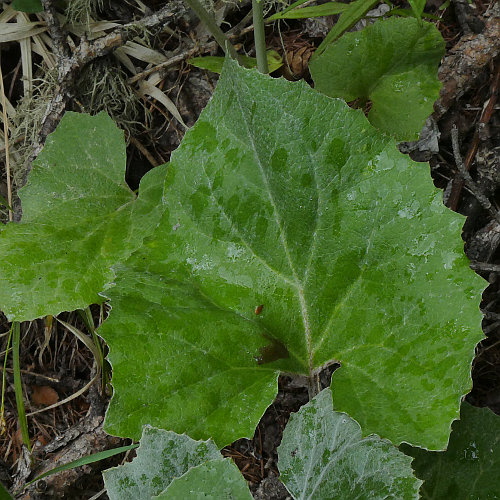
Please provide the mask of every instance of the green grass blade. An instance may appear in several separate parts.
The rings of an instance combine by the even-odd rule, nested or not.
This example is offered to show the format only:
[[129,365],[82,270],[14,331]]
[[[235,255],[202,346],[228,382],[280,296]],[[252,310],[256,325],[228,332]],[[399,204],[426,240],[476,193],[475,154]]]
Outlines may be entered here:
[[1,195],[0,196],[0,205],[5,207],[12,211],[13,211],[12,207],[11,207],[6,199]]
[[125,446],[93,454],[54,468],[38,476],[34,479],[28,482],[25,486],[25,488],[31,484],[46,477],[60,472],[96,462],[133,449],[137,448],[139,444],[134,444]]
[[20,322],[12,322],[13,340],[12,339],[13,360],[14,384],[17,410],[19,422],[21,429],[23,443],[25,444],[29,451],[31,451],[31,446],[29,436],[28,427],[24,404],[22,384],[20,372],[20,361],[19,357],[20,343]]
[[326,48],[330,44],[342,35],[346,31],[356,24],[359,20],[363,18],[370,9],[380,1],[378,0],[356,0],[348,5],[349,8],[342,13],[338,21],[319,46],[313,56],[314,59],[321,54]]
[[289,6],[283,10],[277,13],[276,13],[268,18],[266,18],[265,22],[269,22],[283,18],[280,16],[294,9],[307,2],[309,0],[297,0],[297,1],[293,3]]
[[332,15],[339,14],[349,9],[349,5],[333,1],[324,4],[290,10],[286,9],[271,16],[266,20],[291,19],[299,19]]
[[13,498],[3,484],[0,481],[0,500],[13,500]]

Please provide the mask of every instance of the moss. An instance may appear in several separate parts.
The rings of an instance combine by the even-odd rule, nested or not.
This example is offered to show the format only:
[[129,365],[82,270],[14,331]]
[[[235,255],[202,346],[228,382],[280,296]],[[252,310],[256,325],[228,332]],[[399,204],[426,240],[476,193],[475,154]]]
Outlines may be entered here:
[[103,9],[103,0],[69,0],[65,12],[69,24],[82,24],[88,27],[91,21],[91,18],[96,18],[97,9]]
[[133,90],[127,81],[127,75],[113,55],[95,60],[89,64],[81,74],[75,85],[78,101],[83,107],[84,111],[93,114],[103,110],[108,113],[119,127],[128,131],[133,135],[144,130],[144,114],[149,112],[138,95]]

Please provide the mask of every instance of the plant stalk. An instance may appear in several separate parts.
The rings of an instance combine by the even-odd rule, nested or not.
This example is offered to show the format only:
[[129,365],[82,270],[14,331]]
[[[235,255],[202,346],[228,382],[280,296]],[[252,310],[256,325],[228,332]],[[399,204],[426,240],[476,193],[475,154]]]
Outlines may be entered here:
[[24,444],[31,453],[31,447],[28,429],[28,425],[25,411],[23,395],[23,391],[20,370],[20,359],[19,355],[20,347],[20,322],[13,322],[11,327],[13,332],[12,345],[13,366],[15,395],[19,424],[21,429],[22,439]]
[[100,379],[101,393],[105,390],[106,385],[108,381],[107,378],[107,374],[105,368],[105,358],[102,345],[101,340],[96,331],[91,311],[89,306],[84,309],[78,311],[87,328],[90,332],[98,354],[98,358],[96,360],[98,367],[98,374],[100,375]]
[[1,55],[0,58],[0,91],[2,103],[2,117],[4,134],[5,150],[5,164],[6,178],[8,213],[8,220],[13,222],[12,199],[12,192],[11,177],[10,162],[9,139],[8,117],[7,116],[6,99],[3,81],[3,76],[1,68]]
[[226,54],[229,53],[232,58],[236,60],[242,65],[242,62],[239,55],[236,51],[234,47],[226,36],[222,31],[211,14],[208,12],[198,0],[185,0],[186,2],[204,24],[209,31]]
[[5,401],[6,381],[7,359],[10,348],[12,337],[13,332],[12,327],[10,330],[6,348],[5,353],[3,366],[2,377],[2,389],[0,409],[0,435],[2,435],[6,428],[6,423],[4,413],[5,415]]
[[308,392],[309,400],[311,400],[317,395],[318,395],[321,390],[319,376],[319,372],[311,374],[310,374],[308,378]]
[[261,73],[268,74],[269,70],[266,51],[265,32],[263,9],[263,0],[252,0],[252,6],[254,30],[254,37],[257,62],[257,68]]

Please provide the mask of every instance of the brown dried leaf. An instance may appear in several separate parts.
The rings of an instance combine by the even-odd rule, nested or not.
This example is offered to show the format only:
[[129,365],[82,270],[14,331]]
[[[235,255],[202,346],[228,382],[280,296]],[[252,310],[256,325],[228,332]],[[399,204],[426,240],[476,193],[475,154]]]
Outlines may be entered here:
[[32,404],[37,405],[48,406],[56,403],[60,400],[58,394],[51,386],[32,386],[33,393],[32,394]]

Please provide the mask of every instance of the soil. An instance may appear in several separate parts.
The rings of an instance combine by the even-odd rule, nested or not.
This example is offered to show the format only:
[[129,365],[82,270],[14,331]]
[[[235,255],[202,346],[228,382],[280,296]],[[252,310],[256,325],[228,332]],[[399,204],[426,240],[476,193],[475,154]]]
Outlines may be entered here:
[[[419,161],[429,161],[435,185],[443,189],[446,204],[467,216],[463,234],[466,252],[477,272],[489,282],[482,299],[484,339],[477,347],[472,370],[473,388],[467,399],[473,406],[487,406],[500,415],[500,224],[491,213],[497,212],[500,194],[500,116],[497,105],[491,101],[498,91],[500,63],[490,52],[470,56],[471,62],[460,68],[460,83],[449,84],[458,73],[456,62],[445,65],[456,54],[471,47],[469,41],[484,33],[489,23],[485,15],[491,4],[487,0],[453,1],[445,10],[439,10],[440,0],[428,0],[426,10],[439,18],[435,22],[446,41],[447,51],[440,74],[445,86],[440,100],[443,104],[429,120],[419,142],[402,144],[400,149]],[[23,486],[26,480],[45,470],[88,454],[131,443],[106,435],[102,429],[102,422],[111,391],[94,386],[68,403],[29,418],[29,430],[33,447],[33,462],[27,460],[17,422],[10,356],[7,361],[5,410],[6,428],[0,439],[0,481],[12,488]],[[84,387],[95,375],[93,355],[62,324],[47,318],[22,325],[22,365],[28,412],[68,397]],[[241,439],[221,450],[224,455],[232,458],[247,480],[255,499],[291,499],[278,477],[277,448],[289,416],[308,400],[307,387],[299,378],[280,376],[278,395],[261,420],[252,439]],[[127,180],[132,188],[137,188],[141,177],[154,166],[165,162],[183,137],[184,127],[155,101],[150,99],[131,104],[136,107],[133,125],[123,125],[129,118],[122,109],[115,110],[115,118],[129,133]],[[267,46],[287,56],[289,65],[274,76],[309,79],[307,59],[338,18],[331,16],[267,26]],[[134,457],[133,452],[49,477],[29,488],[19,497],[32,499],[65,498],[106,498],[100,471]],[[184,60],[163,73],[161,87],[175,104],[188,127],[194,123],[216,87],[217,75],[191,67]],[[193,39],[202,47],[201,54],[221,54],[192,15],[187,10],[177,22],[175,35],[164,33],[149,40],[150,46],[171,58],[185,50]],[[9,42],[1,46],[1,61],[7,97],[14,106],[20,102],[23,91],[19,43]],[[254,55],[251,31],[244,33],[249,24],[249,2],[242,2],[238,8],[229,4],[219,4],[237,37],[233,39],[248,55]],[[458,126],[462,157],[467,159],[472,177],[483,195],[492,202],[492,208],[487,210],[457,173],[451,138],[452,125]],[[129,22],[138,12],[127,2],[108,1],[96,14],[99,18]],[[83,92],[84,82],[78,80],[74,89],[75,98],[68,102],[67,109],[89,108],[89,101]],[[85,331],[85,326],[77,313],[64,313],[59,318]],[[152,13],[166,3],[158,0],[143,0]],[[94,320],[97,326],[106,312],[92,305]],[[334,366],[322,375],[322,386],[327,387]],[[114,63],[108,55],[99,61],[105,68]],[[0,331],[7,332],[10,326],[3,317]],[[134,61],[139,72],[146,69],[146,63]],[[4,356],[7,334],[0,337]],[[403,1],[395,1],[396,6],[409,8]],[[5,183],[2,179],[0,194],[5,195]],[[0,152],[1,169],[6,155]]]

